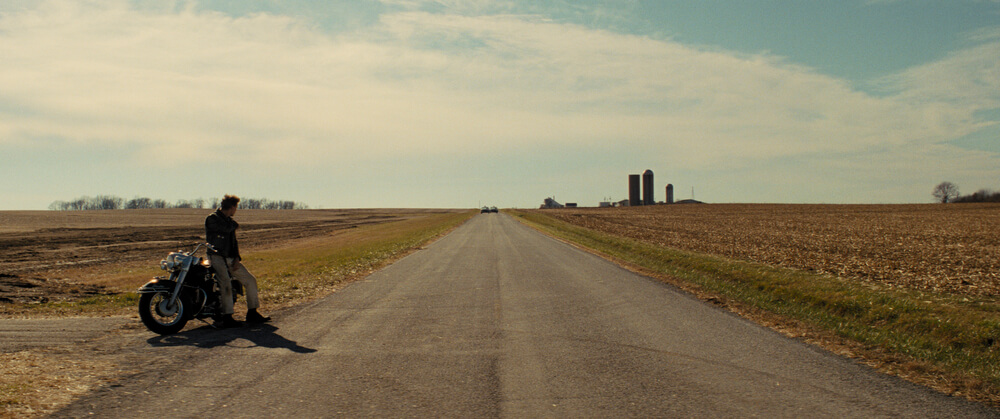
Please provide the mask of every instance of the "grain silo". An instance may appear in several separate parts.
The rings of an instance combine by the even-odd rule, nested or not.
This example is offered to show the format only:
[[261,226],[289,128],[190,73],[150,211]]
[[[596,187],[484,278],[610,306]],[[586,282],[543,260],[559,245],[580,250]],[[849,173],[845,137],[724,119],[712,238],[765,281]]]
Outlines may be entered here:
[[642,186],[643,194],[643,205],[655,205],[654,191],[653,172],[650,170],[646,170],[642,175],[642,180],[643,184]]
[[629,174],[629,206],[638,206],[642,204],[640,196],[640,175],[636,174]]
[[666,187],[666,203],[668,204],[672,204],[673,202],[673,185],[669,183]]

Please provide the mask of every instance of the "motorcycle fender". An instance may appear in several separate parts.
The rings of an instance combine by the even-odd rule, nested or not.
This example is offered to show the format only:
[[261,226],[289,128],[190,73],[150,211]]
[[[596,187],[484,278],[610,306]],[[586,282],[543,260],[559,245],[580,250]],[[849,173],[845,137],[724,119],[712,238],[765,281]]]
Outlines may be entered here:
[[169,293],[173,292],[176,285],[176,281],[155,279],[148,282],[137,291],[141,294],[146,293],[166,292]]

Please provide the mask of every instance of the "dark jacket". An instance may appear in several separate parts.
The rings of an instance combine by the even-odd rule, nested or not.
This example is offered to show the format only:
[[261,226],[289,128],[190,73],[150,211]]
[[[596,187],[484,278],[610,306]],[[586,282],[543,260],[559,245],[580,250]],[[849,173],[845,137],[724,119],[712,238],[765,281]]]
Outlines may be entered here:
[[221,209],[219,209],[207,217],[205,222],[206,234],[206,241],[213,246],[215,250],[208,250],[209,255],[217,254],[226,258],[234,258],[237,260],[241,260],[235,232],[239,225],[236,221],[224,214]]

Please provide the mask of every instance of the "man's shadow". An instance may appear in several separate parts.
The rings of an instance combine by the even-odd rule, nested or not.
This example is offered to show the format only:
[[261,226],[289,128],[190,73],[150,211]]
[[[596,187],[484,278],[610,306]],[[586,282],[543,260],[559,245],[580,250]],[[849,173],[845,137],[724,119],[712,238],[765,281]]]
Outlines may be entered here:
[[297,353],[315,353],[316,349],[304,347],[276,333],[279,328],[266,323],[257,325],[248,325],[240,328],[218,329],[208,325],[193,329],[183,331],[176,334],[153,337],[147,340],[152,346],[162,347],[177,346],[192,346],[200,348],[210,348],[225,346],[238,339],[244,339],[254,343],[256,347],[277,348],[284,348]]

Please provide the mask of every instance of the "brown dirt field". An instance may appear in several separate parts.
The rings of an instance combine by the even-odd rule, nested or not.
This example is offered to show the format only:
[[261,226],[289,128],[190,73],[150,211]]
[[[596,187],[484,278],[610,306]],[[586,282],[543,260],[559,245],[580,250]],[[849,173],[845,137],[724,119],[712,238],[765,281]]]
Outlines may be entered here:
[[824,273],[906,289],[990,298],[1000,296],[1000,204],[816,205],[794,204],[686,204],[628,208],[537,210],[547,215],[578,225],[663,246],[761,263]]
[[[101,318],[87,317],[69,318],[73,313],[35,312],[33,303],[53,301],[75,301],[87,296],[134,291],[152,276],[162,274],[158,262],[169,252],[182,248],[190,249],[197,242],[204,240],[204,219],[212,210],[200,209],[53,212],[49,211],[0,211],[0,318],[0,334],[5,337],[0,348],[0,417],[37,417],[49,414],[96,387],[109,384],[127,375],[157,368],[164,357],[151,356],[145,351],[148,334],[133,311],[97,313]],[[308,248],[313,241],[335,232],[340,237],[351,237],[347,229],[437,214],[464,212],[468,209],[351,209],[347,210],[241,210],[235,215],[241,226],[238,235],[243,253],[286,248]],[[279,310],[282,304],[269,304],[268,310]]]
[[[113,293],[137,288],[158,270],[158,261],[168,253],[181,248],[190,249],[196,243],[204,240],[204,219],[213,210],[203,209],[162,209],[156,210],[76,211],[0,211],[0,289],[0,303],[24,303],[72,300],[88,296]],[[347,210],[240,210],[235,217],[241,224],[239,235],[241,249],[258,250],[279,247],[294,241],[369,224],[389,222],[434,212],[446,212],[450,210],[354,209]]]

